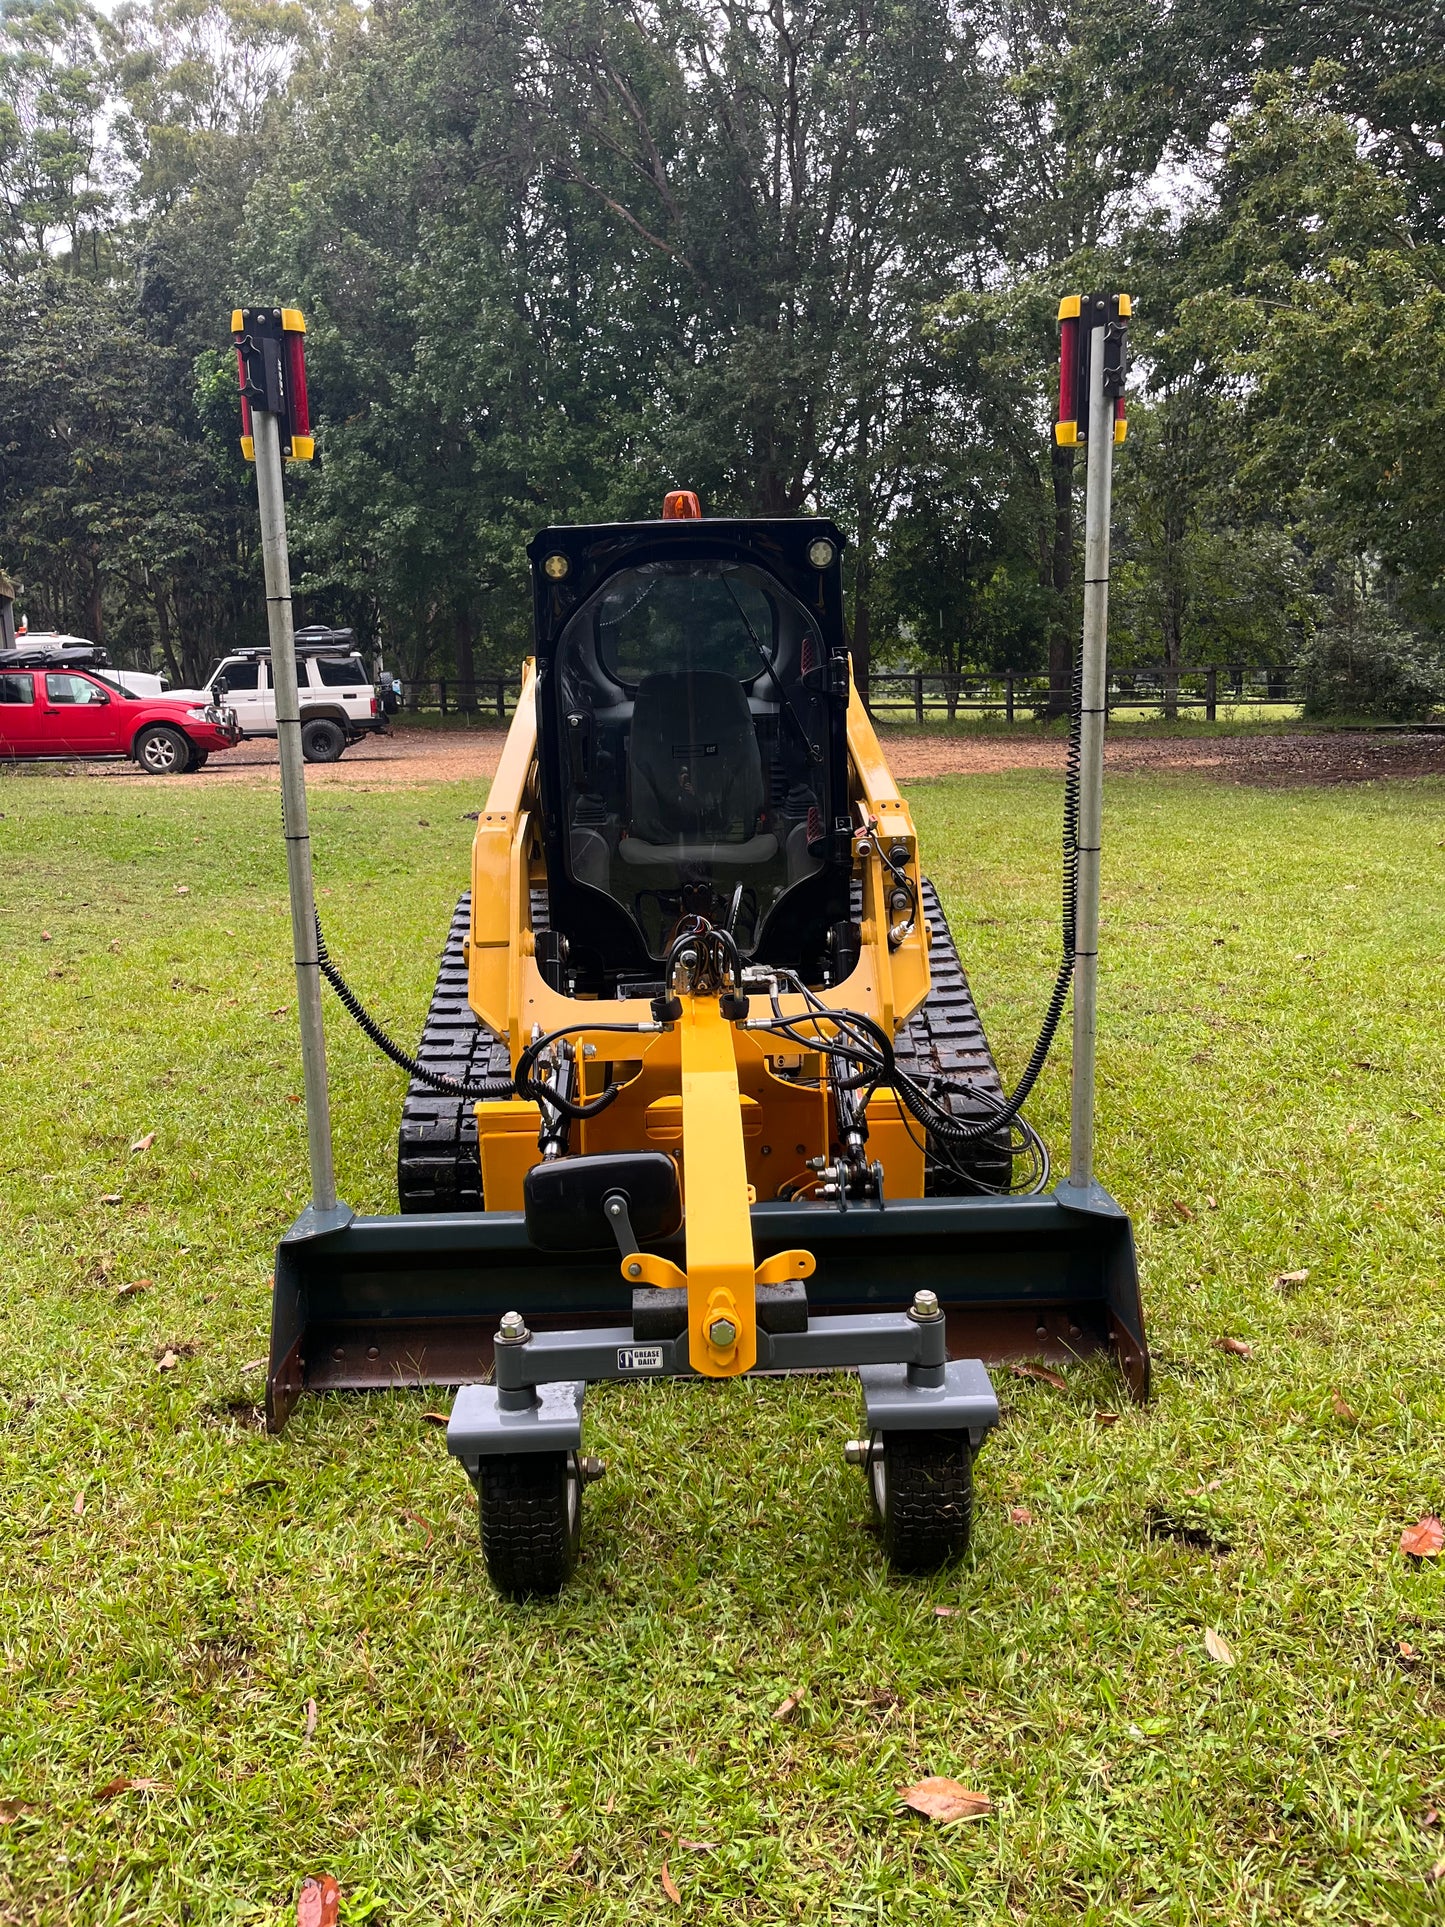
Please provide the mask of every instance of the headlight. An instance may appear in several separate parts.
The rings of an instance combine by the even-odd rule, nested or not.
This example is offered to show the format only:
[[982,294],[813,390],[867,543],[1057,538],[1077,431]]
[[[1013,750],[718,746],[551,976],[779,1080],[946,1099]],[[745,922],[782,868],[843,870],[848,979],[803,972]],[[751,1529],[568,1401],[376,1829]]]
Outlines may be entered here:
[[188,708],[186,713],[189,719],[205,722],[215,722],[217,713],[212,709],[205,707]]

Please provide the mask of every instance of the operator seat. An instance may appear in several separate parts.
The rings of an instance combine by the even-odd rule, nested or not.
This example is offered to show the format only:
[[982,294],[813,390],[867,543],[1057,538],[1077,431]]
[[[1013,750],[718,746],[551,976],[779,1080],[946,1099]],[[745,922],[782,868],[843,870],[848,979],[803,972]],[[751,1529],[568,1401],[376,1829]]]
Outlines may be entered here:
[[771,861],[778,852],[778,837],[756,829],[766,801],[760,751],[746,693],[735,677],[713,671],[658,673],[644,678],[635,695],[629,750],[631,822],[617,849],[621,861],[636,868],[674,869],[681,864],[755,865]]

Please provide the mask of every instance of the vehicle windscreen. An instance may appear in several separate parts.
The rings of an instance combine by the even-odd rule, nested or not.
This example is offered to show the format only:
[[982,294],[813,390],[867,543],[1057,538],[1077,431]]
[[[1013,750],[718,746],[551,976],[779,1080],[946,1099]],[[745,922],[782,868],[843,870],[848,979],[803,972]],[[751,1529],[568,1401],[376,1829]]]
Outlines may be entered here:
[[788,890],[821,867],[826,821],[826,707],[816,676],[825,652],[814,620],[776,580],[752,565],[716,561],[653,563],[619,572],[573,617],[559,641],[558,661],[568,866],[575,881],[605,892],[630,912],[653,958],[661,960],[682,917],[698,913],[730,929],[744,954],[753,954],[768,918]]

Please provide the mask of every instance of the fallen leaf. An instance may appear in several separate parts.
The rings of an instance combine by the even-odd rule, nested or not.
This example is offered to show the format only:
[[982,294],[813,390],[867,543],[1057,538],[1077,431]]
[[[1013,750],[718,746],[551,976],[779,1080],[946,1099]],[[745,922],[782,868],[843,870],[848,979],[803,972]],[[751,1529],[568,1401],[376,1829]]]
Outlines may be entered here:
[[157,1369],[165,1373],[173,1370],[181,1363],[180,1356],[173,1350],[167,1349],[157,1363]]
[[152,1146],[155,1140],[156,1132],[150,1131],[130,1145],[130,1152],[134,1154],[146,1152]]
[[704,1852],[715,1852],[719,1850],[719,1843],[695,1840],[679,1837],[676,1844],[681,1850]]
[[117,1288],[117,1298],[123,1298],[149,1290],[152,1286],[153,1281],[149,1278],[141,1278],[123,1284]]
[[182,895],[190,894],[190,886],[179,884],[175,886],[175,894]]
[[1193,1219],[1195,1215],[1193,1210],[1180,1200],[1176,1198],[1171,1201],[1173,1209],[1182,1220],[1189,1221]]
[[1252,1357],[1253,1347],[1244,1340],[1231,1336],[1225,1336],[1216,1340],[1216,1348],[1229,1354],[1245,1358]]
[[670,1873],[668,1863],[664,1859],[661,1870],[661,1884],[664,1892],[668,1899],[675,1905],[681,1905],[681,1895]]
[[1060,1373],[1044,1366],[1031,1363],[1014,1363],[1009,1368],[1015,1376],[1032,1379],[1046,1383],[1059,1390],[1068,1390],[1067,1382]]
[[122,1194],[104,1194],[98,1200],[101,1204],[109,1206],[119,1205],[122,1201]]
[[42,931],[40,934],[40,940],[47,943],[53,941],[50,931]]
[[244,1374],[263,1369],[269,1362],[267,1356],[243,1363],[239,1369]]
[[0,1825],[9,1825],[15,1823],[28,1803],[12,1799],[0,1800]]
[[573,1872],[584,1856],[585,1847],[578,1845],[571,1853],[561,1869],[563,1873]]
[[157,1779],[121,1775],[113,1779],[98,1790],[93,1797],[98,1802],[108,1800],[128,1791],[155,1792],[169,1792],[169,1784]]
[[289,1005],[283,1005],[274,1009],[269,1013],[271,1017],[276,1018],[282,1017],[286,1015],[289,1009]]
[[300,1104],[303,1100],[302,1094],[287,1094],[286,1102],[294,1104]]
[[1435,1557],[1439,1555],[1445,1545],[1445,1530],[1439,1517],[1433,1514],[1424,1514],[1415,1525],[1405,1528],[1400,1537],[1400,1550],[1406,1555],[1417,1558]]
[[1215,1210],[1219,1209],[1219,1203],[1217,1198],[1209,1194],[1205,1199],[1206,1206],[1211,1210]]
[[297,1927],[338,1927],[340,1891],[335,1878],[327,1874],[319,1879],[310,1876],[304,1881],[297,1900],[296,1917]]
[[1118,1423],[1120,1414],[1110,1411],[1096,1411],[1094,1415],[1096,1423],[1104,1427],[1110,1427]]
[[1331,1407],[1336,1416],[1347,1421],[1358,1422],[1358,1414],[1341,1395],[1338,1391],[1331,1391]]
[[1010,1522],[1017,1526],[1031,1525],[1034,1521],[1034,1516],[1028,1507],[1021,1505],[1017,1505],[1010,1508]]
[[1274,1276],[1273,1283],[1275,1289],[1286,1295],[1297,1289],[1306,1282],[1310,1274],[1308,1267],[1292,1271],[1283,1272]]
[[315,1735],[318,1717],[318,1707],[315,1698],[308,1698],[306,1703],[305,1726],[305,1736],[308,1740]]
[[1425,1811],[1420,1820],[1421,1828],[1430,1828],[1439,1824],[1440,1816],[1438,1810],[1432,1805]]
[[937,1605],[932,1609],[934,1617],[943,1618],[955,1616],[959,1612],[959,1608],[947,1605]]
[[433,1530],[427,1521],[420,1515],[411,1511],[404,1511],[401,1516],[403,1520],[414,1524],[420,1527],[426,1535],[425,1539],[424,1550],[431,1544],[434,1535]]
[[1430,1884],[1438,1884],[1445,1876],[1445,1859],[1441,1859],[1434,1864],[1426,1878]]
[[432,1411],[428,1411],[421,1414],[423,1422],[446,1427],[449,1423],[449,1414]]
[[944,1776],[930,1776],[914,1785],[899,1790],[897,1797],[902,1804],[923,1816],[945,1824],[960,1820],[980,1817],[991,1811],[992,1803],[987,1795],[967,1789],[955,1780]]
[[792,1718],[805,1695],[805,1689],[799,1688],[783,1699],[772,1715],[774,1721],[785,1722]]
[[1223,1666],[1232,1666],[1236,1662],[1231,1649],[1222,1636],[1212,1628],[1206,1628],[1204,1634],[1204,1642],[1206,1650],[1211,1659]]
[[83,1490],[77,1493],[72,1509],[74,1516],[82,1516],[85,1510],[85,1497]]

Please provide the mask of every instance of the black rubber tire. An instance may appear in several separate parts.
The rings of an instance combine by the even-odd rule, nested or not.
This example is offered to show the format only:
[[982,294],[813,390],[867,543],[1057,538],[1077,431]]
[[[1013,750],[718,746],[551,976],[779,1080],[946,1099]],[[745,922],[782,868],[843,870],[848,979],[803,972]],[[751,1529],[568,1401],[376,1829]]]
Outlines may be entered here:
[[874,1435],[868,1482],[886,1556],[895,1570],[904,1573],[932,1572],[964,1554],[970,1541],[973,1507],[972,1447],[967,1432],[886,1431]]
[[196,773],[205,767],[209,759],[209,752],[198,748],[192,747],[190,758],[187,768],[188,773]]
[[190,766],[192,746],[184,732],[170,725],[157,724],[141,729],[133,744],[132,757],[142,770],[151,775],[169,775],[185,773]]
[[346,736],[340,725],[331,719],[322,717],[302,723],[301,737],[304,759],[313,763],[331,763],[339,759],[346,746]]
[[504,1454],[482,1458],[478,1482],[481,1540],[488,1571],[497,1589],[512,1599],[553,1596],[560,1592],[576,1566],[581,1537],[581,1483],[574,1457],[565,1453]]

